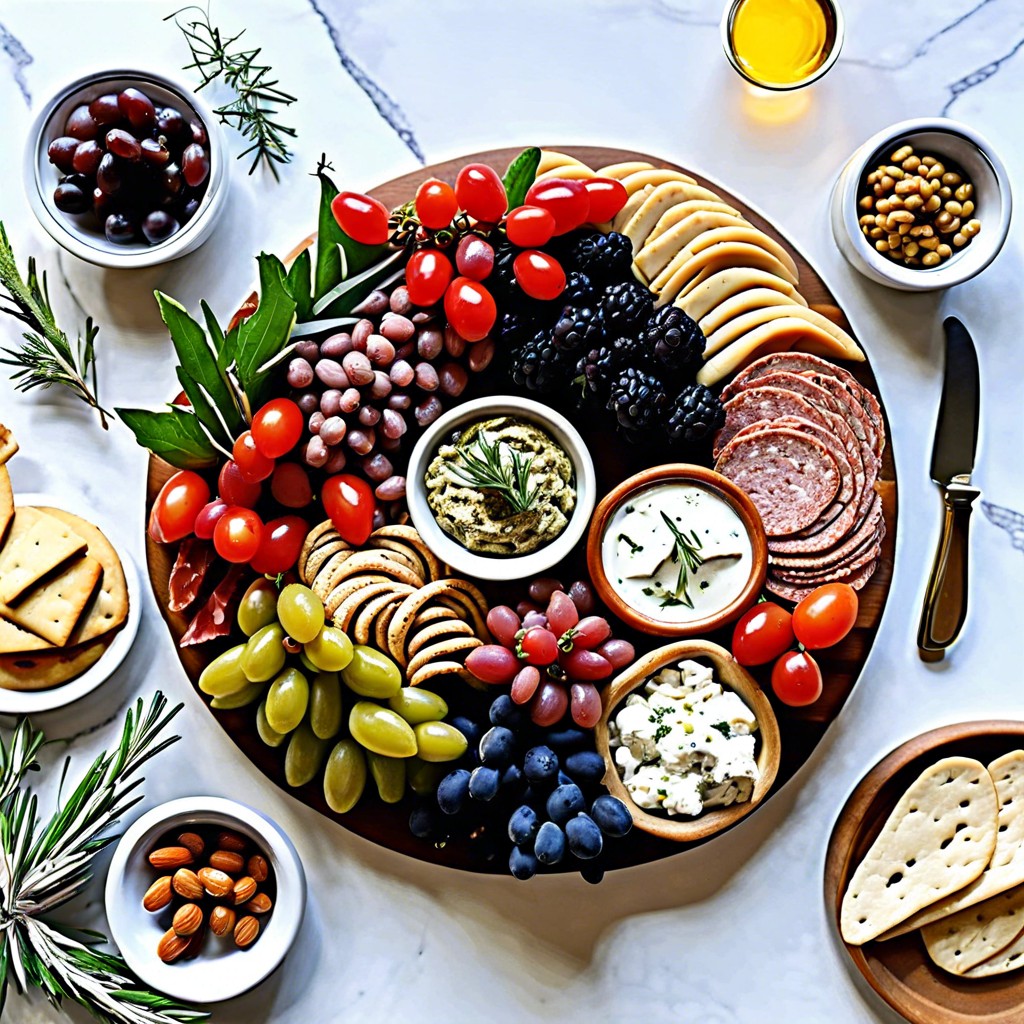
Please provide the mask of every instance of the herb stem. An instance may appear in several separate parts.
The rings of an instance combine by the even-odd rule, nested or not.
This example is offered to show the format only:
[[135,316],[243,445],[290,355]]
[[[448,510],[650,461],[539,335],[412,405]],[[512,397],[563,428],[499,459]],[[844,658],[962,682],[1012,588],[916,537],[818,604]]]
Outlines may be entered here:
[[[539,490],[538,485],[530,486],[530,473],[535,457],[525,458],[519,450],[510,445],[503,445],[509,452],[508,461],[502,457],[502,441],[488,441],[482,429],[474,446],[459,449],[462,465],[453,467],[453,473],[462,483],[478,489],[496,491],[516,514],[531,510],[536,501]],[[479,454],[474,453],[473,447],[478,450]]]
[[695,572],[703,565],[704,559],[701,555],[702,544],[696,532],[692,530],[688,533],[681,531],[663,510],[659,513],[673,536],[672,561],[680,565],[674,595],[675,600],[693,610],[694,605],[688,591],[689,572]]

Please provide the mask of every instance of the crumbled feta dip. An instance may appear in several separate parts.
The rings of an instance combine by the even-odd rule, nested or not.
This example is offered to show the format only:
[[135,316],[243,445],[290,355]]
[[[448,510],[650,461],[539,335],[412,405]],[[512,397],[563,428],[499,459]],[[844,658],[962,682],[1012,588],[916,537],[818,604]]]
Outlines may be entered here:
[[670,815],[698,816],[705,808],[749,801],[759,773],[755,758],[756,718],[738,695],[714,681],[712,668],[688,659],[674,668],[665,668],[645,683],[645,695],[633,693],[609,725],[611,747],[628,793],[637,806],[646,809],[662,809]]

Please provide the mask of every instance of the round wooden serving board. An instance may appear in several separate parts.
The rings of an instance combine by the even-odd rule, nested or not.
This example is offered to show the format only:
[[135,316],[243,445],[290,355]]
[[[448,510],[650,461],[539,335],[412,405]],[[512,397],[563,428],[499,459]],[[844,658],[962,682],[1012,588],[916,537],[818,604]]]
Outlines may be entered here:
[[[986,765],[999,756],[1024,746],[1024,722],[995,720],[955,724],[924,733],[901,745],[871,769],[853,792],[836,821],[827,850],[824,879],[826,905],[832,907],[838,935],[841,904],[850,877],[879,833],[902,794],[922,771],[940,759],[954,755],[975,758]],[[875,991],[912,1024],[1017,1024],[1024,1019],[1024,970],[984,979],[960,979],[934,966],[917,931],[884,942],[874,941],[858,946],[843,943],[853,963]]]
[[[897,493],[891,443],[887,446],[879,481],[887,532],[878,569],[860,595],[860,611],[855,629],[839,646],[818,655],[825,681],[824,695],[812,707],[789,709],[774,701],[782,736],[781,762],[773,793],[779,789],[808,758],[850,694],[873,643],[890,585],[896,528]],[[299,799],[363,837],[394,850],[429,861],[467,870],[506,873],[507,862],[483,856],[467,844],[455,842],[436,846],[413,837],[408,830],[409,800],[387,807],[368,791],[355,809],[342,817],[327,809],[318,780],[300,789],[289,789],[284,781],[283,750],[266,748],[256,733],[253,706],[235,711],[212,712],[233,741],[270,780]],[[667,461],[679,461],[667,446],[653,450],[629,446],[616,436],[607,419],[570,412],[595,457],[600,495],[634,472]],[[736,207],[755,225],[786,246],[798,264],[802,293],[813,308],[850,330],[850,326],[832,293],[807,261],[779,231],[740,198],[699,175],[687,172]],[[421,181],[430,176],[453,182],[459,169],[468,162],[483,161],[502,171],[519,151],[511,148],[473,154],[424,168],[375,188],[373,194],[391,208],[408,201]],[[602,861],[609,869],[641,863],[680,852],[685,846],[634,832],[627,839],[607,844]],[[183,635],[189,617],[167,611],[167,584],[175,549],[156,544],[147,536],[147,562],[153,589],[175,642]],[[682,169],[657,157],[614,149],[578,147],[565,150],[595,169],[616,162],[644,160],[660,167]],[[179,649],[179,657],[190,679],[196,681],[204,666],[223,646],[209,645]],[[491,601],[514,604],[525,597],[528,580],[483,587]],[[551,572],[566,582],[585,577],[585,540],[567,561]],[[151,458],[148,479],[147,510],[173,469],[159,459]],[[863,383],[877,394],[878,389],[869,363],[844,364]],[[635,641],[639,655],[660,645],[656,638],[631,634],[619,624],[614,632]],[[481,375],[490,393],[507,392],[511,386],[500,371]],[[464,399],[486,392],[478,376],[464,394]],[[728,630],[707,638],[729,647]],[[757,679],[767,691],[769,672],[758,669]],[[454,686],[441,692],[451,701],[460,699]],[[246,314],[256,305],[255,293],[241,307]],[[292,257],[315,240],[311,235],[298,246]]]

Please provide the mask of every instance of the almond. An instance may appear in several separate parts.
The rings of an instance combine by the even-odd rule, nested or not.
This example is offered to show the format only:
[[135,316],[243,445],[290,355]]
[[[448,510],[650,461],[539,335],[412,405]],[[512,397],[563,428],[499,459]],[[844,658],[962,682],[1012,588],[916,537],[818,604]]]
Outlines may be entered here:
[[228,830],[223,830],[217,834],[216,843],[217,849],[240,853],[244,852],[247,844],[246,839],[238,833]]
[[172,881],[171,876],[162,876],[153,883],[147,891],[143,898],[143,907],[150,912],[159,911],[170,904],[172,897]]
[[247,913],[263,914],[269,912],[273,905],[271,899],[265,893],[257,893],[243,908]]
[[241,854],[231,851],[219,850],[210,855],[208,862],[209,866],[231,875],[239,875],[245,867],[245,862]]
[[201,928],[188,937],[188,943],[184,952],[182,955],[182,959],[190,960],[195,958],[200,954],[206,935],[206,928]]
[[167,846],[153,851],[149,856],[149,863],[158,870],[169,869],[175,869],[194,863],[192,852],[185,846]]
[[211,911],[209,923],[211,931],[216,935],[223,936],[229,933],[234,929],[236,921],[236,913],[232,908],[225,906],[217,906]]
[[172,929],[179,936],[188,937],[194,934],[203,925],[203,913],[200,907],[194,903],[186,903],[179,907],[173,916]]
[[235,881],[233,889],[233,900],[236,906],[249,902],[256,894],[257,890],[257,884],[250,876],[245,876]]
[[165,933],[160,940],[157,947],[157,955],[164,963],[172,963],[182,955],[189,944],[189,938],[177,935],[172,928]]
[[216,898],[224,897],[233,891],[235,883],[231,877],[224,872],[210,867],[204,867],[199,870],[198,875],[199,880],[207,893]]
[[201,836],[193,832],[185,832],[178,836],[178,844],[183,847],[189,849],[195,859],[199,858],[203,855],[205,848],[205,843]]
[[259,933],[260,927],[258,920],[255,917],[247,916],[238,921],[234,929],[234,943],[240,948],[245,948],[252,944],[256,939]]
[[186,899],[191,900],[197,900],[202,898],[204,893],[204,887],[198,875],[193,871],[187,868],[181,868],[173,876],[172,885],[175,892]]
[[247,866],[248,875],[252,877],[257,883],[261,883],[267,880],[269,873],[269,866],[267,861],[262,855],[256,854],[249,858]]

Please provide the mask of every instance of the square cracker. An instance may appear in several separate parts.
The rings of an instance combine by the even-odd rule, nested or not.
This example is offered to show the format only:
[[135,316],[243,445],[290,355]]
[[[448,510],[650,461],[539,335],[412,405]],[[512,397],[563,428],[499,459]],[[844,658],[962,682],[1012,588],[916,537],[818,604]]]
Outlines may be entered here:
[[0,542],[1,542],[14,516],[15,510],[13,492],[8,471],[5,466],[0,465]]
[[926,926],[922,930],[922,937],[929,956],[935,964],[952,974],[961,975],[998,954],[1015,942],[1024,930],[1024,886],[1020,886]]
[[103,572],[101,563],[88,554],[77,557],[38,585],[23,593],[20,600],[13,606],[0,603],[0,616],[58,646],[64,646],[73,631]]
[[841,904],[840,921],[844,941],[857,946],[878,937],[930,904],[963,888],[982,874],[994,851],[997,833],[997,796],[994,782],[983,764],[971,758],[949,757],[925,769],[901,797],[851,878]]
[[0,689],[20,691],[34,691],[48,689],[68,682],[80,676],[100,659],[112,639],[110,635],[79,646],[26,654],[0,655]]
[[0,600],[10,604],[35,583],[73,556],[85,550],[86,542],[74,530],[57,518],[30,507],[16,508],[9,536],[0,552]]
[[55,646],[45,640],[5,619],[0,616],[0,655],[14,654],[51,649]]

